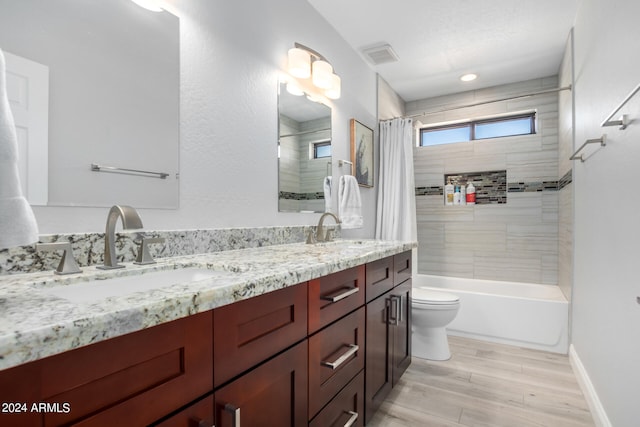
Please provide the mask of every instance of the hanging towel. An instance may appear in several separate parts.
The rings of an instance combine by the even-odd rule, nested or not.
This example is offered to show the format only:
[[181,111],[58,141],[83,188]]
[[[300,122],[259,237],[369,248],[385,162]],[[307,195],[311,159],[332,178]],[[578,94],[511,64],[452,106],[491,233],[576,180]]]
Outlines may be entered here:
[[351,175],[344,175],[340,177],[339,186],[339,192],[338,196],[339,200],[339,217],[341,221],[341,229],[349,229],[362,228],[363,222],[360,193],[358,184],[355,177]]
[[332,176],[328,176],[324,178],[323,183],[324,194],[325,206],[325,212],[328,212],[333,213],[332,202]]
[[0,249],[32,244],[38,241],[38,231],[36,221],[32,210],[27,200],[23,197],[19,179],[18,162],[18,146],[15,125],[9,104],[6,87],[5,59],[4,55],[0,49]]

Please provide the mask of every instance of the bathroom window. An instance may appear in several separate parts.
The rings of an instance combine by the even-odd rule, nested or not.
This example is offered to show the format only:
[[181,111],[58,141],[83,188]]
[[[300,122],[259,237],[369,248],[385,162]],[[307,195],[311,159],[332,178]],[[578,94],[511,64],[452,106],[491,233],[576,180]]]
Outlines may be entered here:
[[315,159],[322,158],[331,157],[331,140],[315,142],[313,144],[313,158]]
[[536,134],[535,123],[535,113],[520,114],[512,116],[478,120],[462,123],[429,127],[420,128],[420,146],[429,146],[485,139],[532,134]]

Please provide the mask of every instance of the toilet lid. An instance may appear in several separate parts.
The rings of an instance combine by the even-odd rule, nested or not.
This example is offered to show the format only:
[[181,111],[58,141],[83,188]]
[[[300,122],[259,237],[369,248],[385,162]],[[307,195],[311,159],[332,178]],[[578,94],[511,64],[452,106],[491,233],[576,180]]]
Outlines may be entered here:
[[414,288],[412,291],[412,297],[413,301],[417,303],[430,304],[450,304],[455,303],[459,301],[459,297],[456,295],[444,292],[429,290],[431,289],[419,288]]

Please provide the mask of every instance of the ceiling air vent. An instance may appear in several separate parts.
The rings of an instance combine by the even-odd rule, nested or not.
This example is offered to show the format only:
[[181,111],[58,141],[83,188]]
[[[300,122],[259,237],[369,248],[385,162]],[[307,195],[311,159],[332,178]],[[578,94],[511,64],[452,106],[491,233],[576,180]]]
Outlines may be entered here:
[[400,59],[389,44],[384,44],[372,47],[366,48],[362,50],[363,53],[373,65],[377,65],[385,63],[396,62]]

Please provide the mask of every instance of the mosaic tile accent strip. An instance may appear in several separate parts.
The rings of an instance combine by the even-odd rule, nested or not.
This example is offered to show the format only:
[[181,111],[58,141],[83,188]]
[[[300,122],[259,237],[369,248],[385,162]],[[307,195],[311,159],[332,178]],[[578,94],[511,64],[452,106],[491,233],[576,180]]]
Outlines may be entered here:
[[497,171],[471,172],[464,173],[448,174],[443,175],[445,184],[450,179],[454,185],[466,185],[470,182],[473,182],[476,192],[476,204],[503,204],[507,203],[507,170],[501,170]]
[[301,193],[289,192],[279,191],[279,199],[298,200],[324,200],[324,192]]
[[[445,182],[450,176],[453,183],[467,183],[471,180],[476,188],[476,204],[505,204],[508,193],[559,191],[572,182],[572,170],[569,170],[563,177],[556,181],[509,182],[505,184],[506,180],[506,171],[478,172],[471,173],[449,174],[445,174]],[[435,195],[444,196],[444,186],[433,186],[431,187],[415,187],[415,196],[431,196]]]
[[568,169],[570,170],[558,181],[558,190],[561,190],[569,184],[572,183],[572,169]]
[[554,191],[558,191],[558,181],[543,181],[541,182],[512,182],[508,184],[508,192],[531,192]]
[[434,195],[438,195],[443,196],[444,192],[442,191],[444,191],[442,186],[433,186],[429,187],[416,187],[415,190],[415,195],[417,196]]

